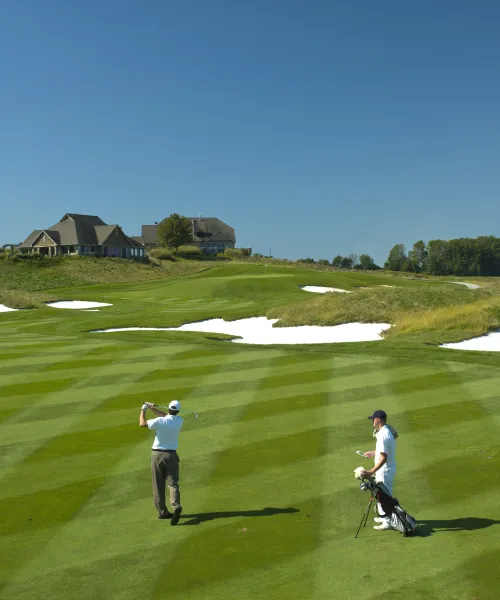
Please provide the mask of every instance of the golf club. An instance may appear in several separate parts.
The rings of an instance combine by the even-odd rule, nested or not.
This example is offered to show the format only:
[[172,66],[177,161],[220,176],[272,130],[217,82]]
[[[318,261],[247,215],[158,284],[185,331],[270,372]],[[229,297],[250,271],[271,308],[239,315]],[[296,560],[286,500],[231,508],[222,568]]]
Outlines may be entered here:
[[[194,414],[196,419],[198,419],[198,413],[197,413],[193,411],[181,411],[184,412],[186,414]],[[155,407],[166,409],[168,410],[169,408],[168,406],[162,405],[154,404]]]

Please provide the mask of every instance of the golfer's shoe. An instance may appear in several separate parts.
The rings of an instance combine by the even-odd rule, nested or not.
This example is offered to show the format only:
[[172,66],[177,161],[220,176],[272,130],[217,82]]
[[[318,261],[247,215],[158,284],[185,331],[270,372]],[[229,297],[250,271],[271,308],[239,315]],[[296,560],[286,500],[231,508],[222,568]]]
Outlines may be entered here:
[[160,512],[157,519],[168,519],[172,518],[173,514],[171,513],[167,510]]
[[182,510],[182,507],[178,507],[174,509],[174,512],[171,518],[171,525],[177,525],[179,521]]
[[379,517],[374,517],[374,521],[378,523],[382,523],[386,521],[386,519]]
[[385,520],[379,525],[378,526],[374,526],[374,529],[377,530],[381,531],[384,530],[392,530],[393,528],[390,522]]

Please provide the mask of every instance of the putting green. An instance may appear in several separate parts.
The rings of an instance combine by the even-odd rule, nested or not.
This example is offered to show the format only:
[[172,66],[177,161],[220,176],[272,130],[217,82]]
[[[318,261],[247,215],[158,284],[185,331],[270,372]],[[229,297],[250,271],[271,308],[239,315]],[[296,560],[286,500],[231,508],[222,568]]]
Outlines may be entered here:
[[[378,278],[330,274],[277,272],[278,278],[255,270],[231,266],[188,277],[126,285],[100,285],[51,291],[60,298],[113,303],[96,313],[48,309],[1,314],[0,321],[0,556],[0,596],[1,600],[54,599],[275,599],[378,598],[487,600],[498,598],[500,550],[498,503],[500,357],[384,341],[307,347],[248,347],[207,339],[207,334],[173,332],[89,333],[91,329],[124,326],[175,326],[195,318],[256,316],[279,303],[301,301],[305,294],[297,285],[379,285]],[[394,532],[376,532],[369,526],[353,539],[368,500],[353,476],[354,467],[372,464],[354,453],[375,447],[368,415],[376,408],[385,408],[398,432],[398,471],[394,493],[420,523],[420,535],[409,540]],[[153,434],[137,426],[142,401],[164,403],[178,397],[186,410],[199,411],[199,420],[187,414],[180,442],[182,515],[179,527],[157,520],[151,493],[149,454]]]

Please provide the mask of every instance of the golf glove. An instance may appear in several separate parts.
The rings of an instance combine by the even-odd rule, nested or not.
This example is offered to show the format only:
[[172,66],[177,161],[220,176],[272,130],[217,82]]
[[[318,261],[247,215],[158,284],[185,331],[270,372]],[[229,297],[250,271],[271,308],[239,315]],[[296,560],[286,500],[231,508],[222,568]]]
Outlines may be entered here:
[[144,403],[142,406],[142,410],[147,410],[149,408],[147,404],[148,403]]

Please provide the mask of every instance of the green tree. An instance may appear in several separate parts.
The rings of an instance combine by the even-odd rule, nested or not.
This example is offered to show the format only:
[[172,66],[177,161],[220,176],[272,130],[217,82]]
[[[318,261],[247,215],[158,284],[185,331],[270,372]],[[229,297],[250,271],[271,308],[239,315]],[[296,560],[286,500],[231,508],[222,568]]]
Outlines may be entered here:
[[407,270],[411,270],[413,272],[420,272],[425,271],[427,262],[428,252],[424,241],[420,240],[415,242],[412,250],[408,252],[408,262],[412,265],[407,265]]
[[170,247],[175,249],[175,253],[177,253],[178,248],[183,245],[187,245],[192,242],[192,222],[187,218],[174,213],[160,222],[157,229],[157,239],[161,245]]
[[343,257],[341,263],[341,267],[343,268],[352,269],[354,265],[353,259],[350,257]]
[[328,265],[330,264],[328,260],[324,259],[320,259],[319,261],[318,259],[318,264],[323,265]]
[[377,268],[372,257],[367,254],[361,254],[359,257],[359,264],[361,269],[366,270],[373,270]]
[[344,257],[338,255],[334,257],[334,258],[332,261],[332,265],[339,268],[342,266],[342,262]]
[[427,273],[435,275],[444,275],[452,273],[449,257],[450,254],[448,241],[442,240],[430,240],[427,246],[428,250],[428,254],[426,268]]
[[384,266],[386,269],[394,271],[401,271],[405,265],[407,260],[405,248],[404,244],[396,244],[390,251],[388,258]]

